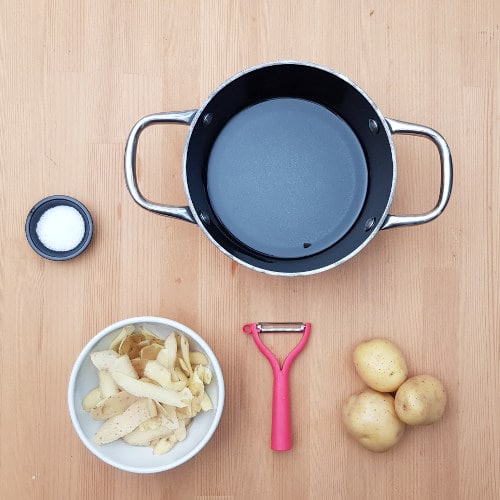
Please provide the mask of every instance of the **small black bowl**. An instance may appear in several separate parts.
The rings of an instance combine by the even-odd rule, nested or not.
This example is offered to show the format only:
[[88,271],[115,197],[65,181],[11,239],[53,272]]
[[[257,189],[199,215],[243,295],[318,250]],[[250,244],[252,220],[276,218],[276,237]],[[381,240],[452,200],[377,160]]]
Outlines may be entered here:
[[[54,195],[41,200],[32,208],[27,217],[25,229],[28,241],[32,248],[41,256],[47,259],[57,261],[69,260],[81,254],[90,244],[93,234],[93,222],[90,214],[87,208],[79,201],[71,197],[63,195]],[[55,251],[48,248],[40,241],[36,231],[37,225],[42,215],[51,208],[62,205],[69,206],[77,210],[83,218],[84,222],[84,235],[80,243],[73,249],[66,251]]]

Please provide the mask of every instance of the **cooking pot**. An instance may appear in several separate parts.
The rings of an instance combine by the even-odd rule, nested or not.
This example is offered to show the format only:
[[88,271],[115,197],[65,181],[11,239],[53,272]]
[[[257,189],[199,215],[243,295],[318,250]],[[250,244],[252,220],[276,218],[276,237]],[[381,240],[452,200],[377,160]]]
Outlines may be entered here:
[[[434,220],[445,209],[451,193],[452,179],[452,162],[449,148],[444,138],[433,129],[420,125],[385,118],[371,99],[354,83],[344,76],[327,68],[312,64],[286,61],[264,64],[243,71],[222,84],[198,110],[152,114],[140,119],[131,130],[125,149],[125,178],[130,195],[142,207],[155,213],[195,223],[222,252],[242,265],[269,274],[292,276],[313,274],[333,268],[351,258],[367,245],[380,229],[417,225]],[[143,196],[138,187],[136,171],[137,142],[142,131],[148,126],[161,123],[178,123],[190,126],[183,157],[183,183],[189,206],[176,206],[154,203]],[[390,215],[389,211],[394,195],[397,173],[393,134],[409,134],[429,138],[439,150],[441,183],[437,204],[431,211],[418,215]]]

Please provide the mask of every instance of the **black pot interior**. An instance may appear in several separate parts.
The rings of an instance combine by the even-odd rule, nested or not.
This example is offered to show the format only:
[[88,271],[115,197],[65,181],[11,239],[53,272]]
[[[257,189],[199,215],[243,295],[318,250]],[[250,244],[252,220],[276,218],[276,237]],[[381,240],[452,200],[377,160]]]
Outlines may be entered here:
[[379,117],[368,100],[352,85],[329,71],[312,66],[293,63],[283,63],[259,67],[239,76],[222,87],[206,104],[193,127],[188,146],[185,169],[189,195],[204,228],[216,242],[233,256],[261,270],[285,274],[305,273],[329,267],[351,255],[362,246],[383,216],[390,200],[394,173],[391,146]]

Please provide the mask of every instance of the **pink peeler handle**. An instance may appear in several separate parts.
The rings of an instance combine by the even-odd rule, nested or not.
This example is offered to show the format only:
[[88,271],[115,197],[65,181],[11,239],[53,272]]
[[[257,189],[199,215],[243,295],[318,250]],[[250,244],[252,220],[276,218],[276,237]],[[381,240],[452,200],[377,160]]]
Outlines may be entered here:
[[[252,335],[257,346],[268,360],[272,367],[274,379],[273,388],[272,426],[271,437],[271,448],[276,451],[283,451],[290,450],[292,446],[290,411],[289,380],[289,372],[293,361],[305,346],[310,336],[311,324],[309,323],[301,324],[300,329],[294,328],[289,329],[285,327],[267,329],[262,327],[262,323],[244,324],[243,332]],[[261,341],[259,333],[273,331],[278,332],[289,331],[298,332],[303,331],[303,335],[300,341],[284,360],[282,368],[274,355],[266,345]]]

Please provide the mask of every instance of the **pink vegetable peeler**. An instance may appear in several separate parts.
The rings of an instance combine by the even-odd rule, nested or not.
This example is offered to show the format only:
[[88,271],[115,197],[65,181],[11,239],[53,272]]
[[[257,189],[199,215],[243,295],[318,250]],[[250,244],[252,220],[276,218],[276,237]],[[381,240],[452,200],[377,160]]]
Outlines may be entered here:
[[[265,323],[264,322],[247,324],[243,326],[243,332],[252,335],[257,346],[271,364],[274,376],[273,391],[272,425],[271,440],[271,449],[277,451],[282,451],[291,450],[292,444],[290,418],[289,377],[289,372],[293,361],[305,346],[310,336],[311,323]],[[303,332],[303,336],[299,342],[287,356],[281,367],[275,356],[260,338],[259,333],[267,333],[269,332]]]

